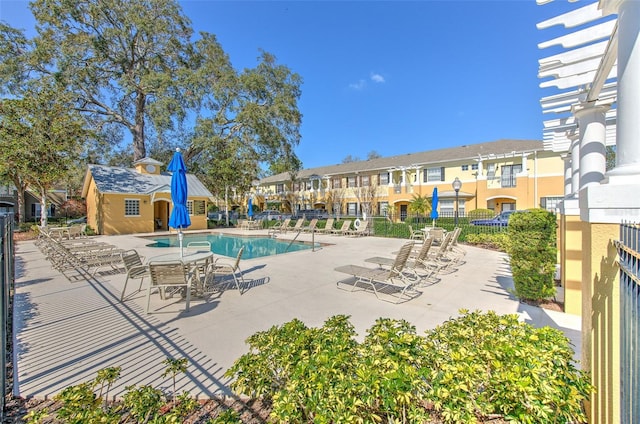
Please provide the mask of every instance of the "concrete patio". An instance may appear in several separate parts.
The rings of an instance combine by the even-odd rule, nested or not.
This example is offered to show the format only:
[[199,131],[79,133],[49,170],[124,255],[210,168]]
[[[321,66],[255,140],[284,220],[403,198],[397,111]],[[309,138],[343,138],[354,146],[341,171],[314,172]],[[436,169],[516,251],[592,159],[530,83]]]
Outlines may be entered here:
[[[460,309],[479,310],[494,310],[499,313],[517,313],[525,321],[537,326],[551,326],[561,329],[572,341],[576,350],[576,358],[580,358],[580,317],[542,309],[518,302],[508,291],[513,285],[504,254],[468,246],[464,264],[454,273],[439,276],[440,281],[421,289],[422,295],[408,302],[396,305],[378,300],[373,293],[360,290],[353,292],[336,289],[336,282],[348,276],[334,271],[335,267],[348,264],[365,265],[364,258],[394,252],[407,240],[373,237],[351,237],[316,235],[315,242],[327,243],[319,249],[241,261],[246,286],[242,295],[233,286],[205,297],[192,299],[190,312],[184,312],[184,302],[177,298],[163,300],[152,294],[152,307],[158,313],[144,314],[145,291],[137,293],[123,302],[118,301],[126,277],[124,273],[103,272],[87,279],[74,274],[64,275],[54,270],[33,242],[17,242],[15,307],[14,312],[14,352],[16,364],[15,394],[24,397],[48,398],[68,386],[93,379],[99,369],[112,366],[122,366],[122,375],[111,392],[115,397],[124,393],[126,386],[148,384],[168,390],[173,386],[169,378],[163,378],[163,360],[168,357],[185,357],[189,360],[188,373],[178,379],[178,390],[200,397],[231,393],[224,373],[248,348],[244,341],[252,334],[297,318],[311,326],[320,326],[328,318],[337,314],[349,315],[361,338],[378,317],[402,318],[414,324],[420,334],[458,315]],[[95,237],[124,249],[134,248],[148,258],[178,249],[147,247],[149,240],[130,235]],[[224,231],[255,235],[267,231]],[[138,286],[138,280],[129,281],[128,293]],[[306,234],[302,237],[309,241],[312,235]]]

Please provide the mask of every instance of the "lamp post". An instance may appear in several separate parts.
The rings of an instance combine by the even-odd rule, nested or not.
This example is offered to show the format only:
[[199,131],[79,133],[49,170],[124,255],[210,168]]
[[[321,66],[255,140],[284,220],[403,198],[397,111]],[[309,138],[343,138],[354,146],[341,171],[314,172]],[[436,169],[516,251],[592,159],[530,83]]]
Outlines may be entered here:
[[452,186],[455,192],[455,215],[454,219],[455,227],[459,226],[458,225],[458,218],[459,194],[462,184],[462,183],[457,176],[453,181]]

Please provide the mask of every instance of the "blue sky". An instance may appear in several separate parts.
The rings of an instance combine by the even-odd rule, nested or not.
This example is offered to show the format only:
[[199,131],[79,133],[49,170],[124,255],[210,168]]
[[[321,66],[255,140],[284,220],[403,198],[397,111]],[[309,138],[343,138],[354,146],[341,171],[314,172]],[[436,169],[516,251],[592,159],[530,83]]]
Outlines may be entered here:
[[[550,94],[539,88],[538,59],[556,52],[538,50],[537,43],[551,38],[551,32],[538,31],[535,24],[568,9],[565,0],[546,6],[537,6],[535,0],[473,1],[203,1],[181,1],[184,12],[192,20],[194,30],[214,33],[237,69],[256,66],[260,48],[268,52],[303,78],[302,95],[299,104],[303,116],[301,144],[296,150],[305,168],[339,163],[348,155],[364,159],[371,150],[387,156],[503,139],[542,139],[542,115],[539,99]],[[1,0],[0,18],[15,27],[32,30],[34,24],[26,1]]]

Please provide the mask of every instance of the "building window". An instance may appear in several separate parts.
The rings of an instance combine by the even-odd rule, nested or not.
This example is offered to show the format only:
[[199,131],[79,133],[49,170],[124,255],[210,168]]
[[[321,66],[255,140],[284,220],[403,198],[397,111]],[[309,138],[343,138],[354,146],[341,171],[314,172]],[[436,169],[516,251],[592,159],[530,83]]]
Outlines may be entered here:
[[487,167],[487,178],[488,180],[492,180],[495,179],[495,174],[496,164],[494,163],[490,163]]
[[353,188],[356,187],[356,177],[347,177],[347,185],[349,188]]
[[337,202],[333,203],[333,210],[334,214],[339,215],[342,213],[341,203]]
[[378,211],[379,215],[383,216],[387,216],[388,214],[388,208],[389,206],[388,202],[378,202]]
[[140,200],[138,199],[125,199],[125,216],[140,216]]
[[478,163],[475,163],[471,165],[471,169],[474,170],[478,170],[479,166]]
[[554,196],[552,197],[542,197],[541,200],[541,208],[545,209],[552,212],[555,212],[558,207],[559,202],[563,200],[565,198],[561,196]]
[[368,176],[362,176],[361,179],[361,186],[364,187],[369,187],[370,185],[370,176],[366,175]]
[[462,171],[468,171],[469,169],[469,165],[462,165],[461,168]]
[[276,193],[284,193],[285,191],[284,184],[277,184],[276,187]]
[[522,169],[522,165],[505,165],[501,167],[501,187],[516,187],[516,177],[517,173],[520,173]]
[[357,214],[357,203],[353,202],[349,202],[351,203],[347,203],[347,215],[354,216],[358,215]]
[[424,175],[423,180],[423,182],[444,181],[445,181],[444,174],[444,167],[439,167],[435,168],[427,168],[423,175]]
[[341,188],[341,178],[334,178],[332,181],[332,185],[334,189],[338,189]]
[[194,200],[193,203],[193,214],[196,215],[205,215],[206,207],[206,202],[203,200]]
[[380,173],[379,176],[379,184],[382,185],[388,185],[389,183],[389,173],[387,172],[383,173]]
[[[439,208],[439,212],[442,217],[454,217],[455,213],[455,199],[441,199],[438,203]],[[465,199],[459,199],[458,204],[458,216],[465,216]]]
[[194,213],[194,205],[192,200],[188,200],[187,203],[187,210],[189,215],[193,215]]

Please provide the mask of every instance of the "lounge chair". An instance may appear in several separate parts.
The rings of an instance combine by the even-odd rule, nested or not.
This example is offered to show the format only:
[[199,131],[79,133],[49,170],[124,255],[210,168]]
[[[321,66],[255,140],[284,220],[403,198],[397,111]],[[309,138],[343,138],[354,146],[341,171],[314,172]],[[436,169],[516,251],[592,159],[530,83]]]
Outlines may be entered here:
[[411,224],[407,224],[410,232],[410,236],[409,238],[413,240],[419,240],[423,241],[426,237],[424,231],[416,229],[415,230]]
[[244,287],[245,283],[240,265],[240,261],[244,250],[244,246],[242,246],[233,262],[219,258],[212,263],[209,264],[205,274],[205,290],[216,284],[215,283],[215,277],[221,276],[220,277],[230,276],[233,278],[236,287],[242,296],[243,292],[239,284],[238,275]]
[[433,239],[433,243],[437,245],[440,245],[443,241],[446,234],[446,232],[443,228],[437,227],[433,227],[428,230],[428,237],[430,237]]
[[344,220],[340,229],[335,229],[331,231],[331,234],[335,234],[342,235],[346,234],[347,231],[349,231],[351,224],[352,220]]
[[364,219],[356,229],[352,230],[349,229],[343,233],[346,235],[353,236],[365,236],[369,234],[369,231],[368,227],[369,221]]
[[333,231],[334,219],[335,218],[328,218],[325,222],[325,224],[323,228],[316,228],[316,232],[324,234],[329,234]]
[[301,231],[311,233],[315,232],[318,220],[317,218],[313,218],[310,222],[308,226],[303,227]]
[[126,276],[120,300],[124,302],[127,284],[129,279],[140,279],[140,284],[137,292],[141,291],[144,278],[150,277],[149,267],[143,263],[142,258],[134,248],[121,253],[121,258],[125,268]]
[[295,232],[303,231],[302,230],[305,219],[304,221],[304,218],[299,218],[298,220],[297,218],[296,224],[291,228],[290,229]]
[[348,274],[355,278],[355,281],[347,280],[342,280],[337,282],[337,287],[341,289],[341,285],[350,285],[353,292],[359,284],[371,287],[378,300],[391,301],[378,295],[381,293],[388,294],[397,303],[410,300],[415,297],[419,296],[421,292],[415,289],[415,285],[419,283],[420,279],[414,277],[405,272],[405,267],[408,259],[414,246],[414,242],[410,242],[403,245],[389,269],[377,268],[372,268],[355,265],[347,265],[335,268],[335,271]]
[[269,233],[277,233],[275,232],[285,233],[289,228],[291,220],[290,218],[287,218],[282,221],[277,223],[272,227],[270,228]]
[[184,287],[185,296],[186,302],[185,307],[185,311],[189,311],[190,298],[191,292],[191,281],[193,276],[189,271],[189,265],[186,265],[179,261],[173,262],[155,262],[151,261],[149,264],[150,280],[147,295],[146,314],[150,313],[149,309],[150,305],[150,298],[152,290],[157,288],[161,296],[166,293],[165,289],[179,287]]
[[[422,280],[423,282],[426,281],[434,282],[433,278],[437,272],[439,268],[437,264],[429,262],[428,258],[428,254],[432,245],[432,240],[428,238],[421,244],[417,244],[421,249],[412,251],[405,267],[405,271]],[[365,259],[365,262],[377,264],[378,266],[383,267],[393,266],[395,262],[393,258],[377,256]],[[400,252],[394,252],[396,255]]]

